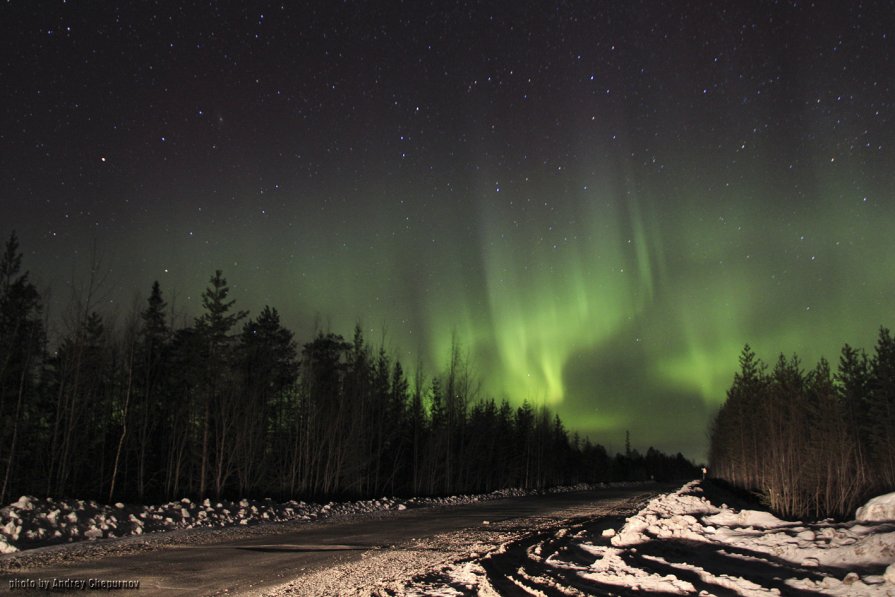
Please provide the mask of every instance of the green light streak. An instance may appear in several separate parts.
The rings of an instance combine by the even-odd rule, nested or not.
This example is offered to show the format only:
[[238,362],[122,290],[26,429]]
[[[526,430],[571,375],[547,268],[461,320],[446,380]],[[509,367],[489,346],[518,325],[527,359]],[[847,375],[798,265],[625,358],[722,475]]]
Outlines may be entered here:
[[[620,445],[626,428],[640,441],[672,449],[703,448],[706,419],[724,398],[744,342],[767,361],[796,351],[809,367],[822,355],[835,362],[842,343],[871,348],[878,325],[893,325],[891,305],[895,303],[895,252],[890,251],[894,207],[885,201],[892,189],[863,187],[818,172],[814,199],[801,203],[784,201],[772,180],[706,195],[702,184],[653,189],[602,181],[559,192],[549,182],[505,187],[498,196],[491,182],[470,198],[445,195],[437,202],[398,213],[372,211],[350,220],[348,204],[338,213],[312,214],[300,236],[285,228],[275,233],[291,241],[269,249],[237,234],[227,247],[213,247],[241,305],[254,310],[269,301],[304,340],[317,313],[323,326],[349,336],[356,321],[362,321],[369,340],[377,344],[385,331],[386,348],[398,355],[408,370],[422,357],[427,377],[443,372],[454,335],[459,339],[487,396],[552,405],[571,428]],[[412,188],[376,191],[411,206]],[[180,284],[196,297],[208,273],[203,271],[196,284]],[[183,255],[171,256],[176,269],[188,266]]]
[[[647,234],[636,205],[631,201],[627,213],[609,198],[590,195],[581,198],[583,216],[561,240],[550,234],[550,225],[536,220],[508,228],[512,216],[492,207],[483,218],[482,239],[488,302],[488,317],[493,346],[500,358],[499,374],[489,381],[490,388],[515,398],[556,405],[562,402],[566,394],[563,379],[563,368],[572,353],[601,346],[644,309],[653,292],[652,256]],[[576,238],[574,243],[565,242],[570,234]]]

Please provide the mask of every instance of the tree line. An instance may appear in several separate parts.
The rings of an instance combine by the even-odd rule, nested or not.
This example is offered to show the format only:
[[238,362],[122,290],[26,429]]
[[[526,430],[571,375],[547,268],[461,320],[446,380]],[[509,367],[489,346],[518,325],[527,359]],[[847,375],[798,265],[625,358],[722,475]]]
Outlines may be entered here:
[[100,315],[95,265],[85,288],[72,299],[60,340],[50,349],[41,297],[23,268],[17,240],[12,234],[0,261],[0,503],[20,494],[145,501],[193,496],[367,497],[385,495],[426,495],[489,491],[508,487],[541,488],[553,485],[614,480],[693,477],[696,469],[680,455],[668,456],[651,448],[644,457],[632,449],[612,458],[602,446],[568,432],[560,419],[546,408],[481,398],[476,378],[456,341],[444,372],[427,379],[418,363],[411,380],[401,362],[367,341],[358,325],[351,340],[324,330],[300,346],[272,307],[265,306],[256,317],[235,308],[226,279],[216,270],[202,296],[202,311],[189,325],[174,326],[161,287],[155,282],[146,301],[135,306],[118,325]]
[[829,363],[823,359],[811,370],[805,371],[797,355],[788,359],[781,355],[771,370],[746,345],[739,359],[740,368],[710,429],[710,462],[713,475],[741,488],[760,493],[774,511],[788,517],[847,518],[870,496],[895,490],[895,340],[887,328],[880,328],[873,356],[846,344],[841,350],[837,372],[833,372]]

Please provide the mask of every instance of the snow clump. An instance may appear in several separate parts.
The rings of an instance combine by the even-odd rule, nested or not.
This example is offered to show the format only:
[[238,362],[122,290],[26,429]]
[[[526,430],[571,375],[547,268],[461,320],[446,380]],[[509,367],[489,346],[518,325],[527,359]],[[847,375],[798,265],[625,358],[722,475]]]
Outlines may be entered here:
[[871,499],[863,506],[858,508],[856,512],[856,520],[861,521],[891,521],[895,520],[895,493],[888,493]]
[[[609,539],[610,546],[585,543],[579,547],[597,558],[589,568],[578,572],[578,576],[598,583],[683,594],[698,590],[687,579],[697,579],[706,585],[731,589],[743,595],[769,595],[804,590],[833,595],[895,595],[895,522],[878,522],[895,520],[895,493],[875,498],[858,510],[858,520],[838,524],[829,520],[811,523],[784,521],[767,512],[716,506],[703,497],[699,482],[694,481],[683,486],[680,490],[654,498]],[[769,585],[767,579],[755,573],[756,569],[777,570],[775,580]],[[657,564],[676,573],[661,575],[651,572]],[[724,567],[718,565],[719,557],[725,559]]]
[[[120,502],[108,505],[89,500],[57,499],[22,496],[14,502],[0,509],[0,555],[60,543],[137,535],[181,529],[250,525],[264,522],[311,521],[325,518],[385,511],[403,511],[409,508],[464,504],[539,493],[533,490],[503,489],[491,493],[404,499],[385,497],[376,499],[319,504],[293,500],[279,503],[269,499],[211,500],[206,498],[199,503],[188,498],[155,505],[126,505]],[[549,494],[590,489],[595,485],[579,485],[548,489]]]

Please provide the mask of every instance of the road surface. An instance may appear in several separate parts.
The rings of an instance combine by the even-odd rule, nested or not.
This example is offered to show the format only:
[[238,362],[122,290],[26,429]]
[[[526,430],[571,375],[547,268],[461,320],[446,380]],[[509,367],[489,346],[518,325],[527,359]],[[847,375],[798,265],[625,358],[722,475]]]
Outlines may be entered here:
[[141,544],[142,551],[134,553],[135,538],[105,541],[102,554],[77,555],[77,546],[49,548],[55,554],[48,565],[29,563],[27,568],[2,574],[0,593],[25,591],[30,586],[78,586],[78,582],[139,581],[139,590],[101,591],[105,594],[156,595],[217,595],[228,594],[285,595],[399,593],[403,584],[462,558],[476,557],[534,533],[575,520],[618,517],[635,511],[645,500],[670,487],[644,485],[625,488],[607,488],[593,491],[509,498],[456,506],[422,508],[312,523],[303,522],[268,524],[261,535],[246,536],[238,529],[213,536],[195,531],[177,531],[166,544],[154,547]]

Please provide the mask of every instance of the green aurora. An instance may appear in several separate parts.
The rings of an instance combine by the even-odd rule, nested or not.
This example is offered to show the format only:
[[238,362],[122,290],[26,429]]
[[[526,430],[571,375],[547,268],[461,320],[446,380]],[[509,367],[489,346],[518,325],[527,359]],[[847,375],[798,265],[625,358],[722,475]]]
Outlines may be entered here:
[[[772,183],[728,185],[709,198],[704,187],[650,188],[629,181],[621,185],[610,176],[582,176],[565,191],[551,187],[550,174],[535,172],[517,182],[482,184],[462,210],[448,192],[430,203],[425,213],[408,208],[400,218],[372,210],[350,219],[346,215],[359,207],[350,198],[310,218],[295,242],[266,244],[234,233],[234,243],[218,244],[203,260],[223,266],[241,306],[256,309],[267,302],[276,306],[304,341],[317,326],[348,335],[359,320],[371,341],[380,342],[412,369],[421,358],[427,376],[441,372],[456,336],[482,386],[480,395],[550,405],[572,429],[619,448],[628,429],[636,444],[703,455],[706,423],[724,398],[743,346],[747,342],[766,360],[797,352],[809,368],[821,355],[835,363],[843,343],[871,348],[879,325],[890,325],[895,297],[895,253],[888,251],[894,217],[883,190],[834,182],[835,175],[818,166],[816,186],[822,195],[799,204]],[[161,281],[182,294],[187,285],[175,272],[191,272],[191,302],[202,287],[190,254],[172,249],[168,256],[145,255],[170,271]],[[288,225],[273,234],[273,238],[289,238]],[[392,196],[411,195],[412,189],[395,189]]]
[[796,352],[810,368],[823,355],[835,365],[843,342],[871,350],[879,326],[895,327],[895,103],[892,86],[892,11],[889,3],[568,3],[535,10],[521,3],[457,5],[415,2],[388,9],[378,3],[322,3],[254,9],[242,5],[154,7],[151,19],[140,4],[85,10],[71,3],[44,10],[13,2],[3,38],[10,58],[3,71],[0,171],[4,189],[0,233],[18,232],[28,268],[48,299],[55,338],[64,333],[70,283],[85,285],[94,240],[109,274],[102,296],[107,314],[121,322],[157,278],[179,324],[188,324],[200,309],[200,295],[215,269],[222,269],[240,309],[276,308],[301,344],[321,327],[350,337],[356,321],[412,372],[420,361],[427,379],[443,370],[456,337],[481,385],[480,396],[550,405],[575,430],[618,451],[630,429],[633,446],[705,456],[707,423],[724,398],[745,342],[767,361]]

